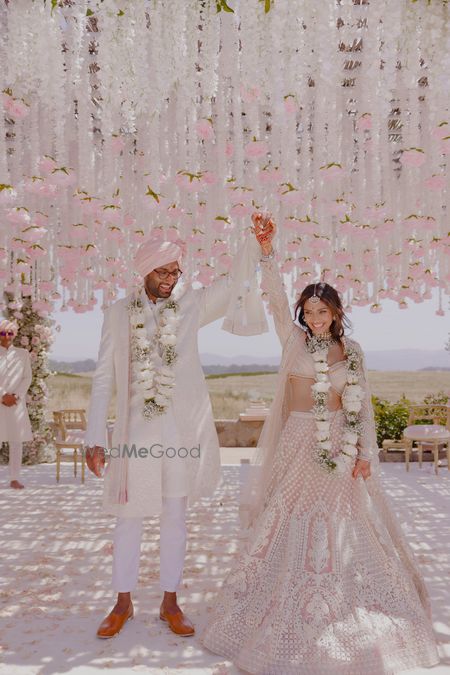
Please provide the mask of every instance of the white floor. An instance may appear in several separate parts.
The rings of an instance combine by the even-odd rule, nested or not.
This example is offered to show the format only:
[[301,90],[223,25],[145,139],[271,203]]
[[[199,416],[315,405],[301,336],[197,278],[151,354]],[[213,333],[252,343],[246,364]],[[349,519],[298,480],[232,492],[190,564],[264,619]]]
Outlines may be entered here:
[[[174,636],[158,618],[159,597],[158,582],[158,519],[149,519],[146,524],[139,587],[135,595],[136,616],[114,640],[100,641],[95,636],[97,625],[112,606],[113,594],[110,589],[111,551],[110,542],[113,522],[101,512],[101,480],[89,475],[84,486],[75,480],[68,465],[63,467],[61,484],[55,485],[53,464],[23,468],[22,480],[27,486],[22,492],[8,489],[6,466],[0,469],[0,557],[2,565],[0,583],[0,675],[62,674],[93,675],[106,668],[118,675],[133,672],[140,673],[236,675],[237,671],[227,662],[202,650],[196,637],[185,639]],[[423,568],[432,598],[436,633],[440,644],[442,663],[433,669],[408,671],[415,674],[450,675],[450,472],[443,468],[437,478],[428,464],[420,470],[415,464],[407,475],[402,464],[386,464],[383,469],[385,486],[402,521]],[[215,590],[227,571],[235,546],[237,529],[238,466],[224,466],[224,483],[213,499],[203,501],[189,514],[189,550],[186,562],[184,588],[179,599],[200,633],[208,618],[209,606]],[[224,450],[223,457],[235,462],[239,453]]]

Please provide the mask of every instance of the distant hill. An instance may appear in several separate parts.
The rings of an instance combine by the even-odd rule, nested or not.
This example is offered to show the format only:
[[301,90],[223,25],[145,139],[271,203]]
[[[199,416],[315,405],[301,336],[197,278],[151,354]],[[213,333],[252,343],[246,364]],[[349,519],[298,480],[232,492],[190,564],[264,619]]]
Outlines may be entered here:
[[88,359],[77,361],[69,361],[49,359],[49,366],[52,371],[67,373],[82,373],[94,371],[96,366],[96,361],[92,359]]
[[[366,356],[367,365],[370,370],[387,371],[450,371],[450,353],[445,350],[430,350],[407,349],[403,350],[367,351]],[[200,355],[203,369],[206,374],[217,374],[247,372],[274,372],[278,370],[280,357],[257,357],[249,355],[226,356],[210,353],[205,353]],[[59,372],[76,373],[94,372],[96,363],[94,359],[76,360],[63,359],[59,360],[50,359],[50,368]]]

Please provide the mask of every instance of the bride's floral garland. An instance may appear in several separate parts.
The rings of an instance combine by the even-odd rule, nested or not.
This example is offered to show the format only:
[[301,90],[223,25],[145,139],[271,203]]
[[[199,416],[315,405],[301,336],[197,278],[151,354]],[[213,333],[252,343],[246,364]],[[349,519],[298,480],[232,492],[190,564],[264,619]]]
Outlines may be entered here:
[[359,416],[364,396],[364,389],[358,384],[359,356],[357,350],[346,342],[345,346],[346,358],[346,386],[342,395],[342,402],[345,419],[345,426],[343,438],[344,444],[338,455],[331,457],[332,447],[330,429],[330,412],[327,405],[328,391],[331,385],[329,378],[329,367],[327,358],[330,342],[314,336],[307,339],[306,349],[313,357],[316,374],[316,382],[312,387],[312,394],[315,404],[313,409],[317,430],[316,436],[317,442],[317,461],[326,469],[331,472],[344,473],[357,455],[357,442],[361,427]]
[[[177,358],[176,348],[179,304],[171,298],[164,303],[159,311],[161,317],[152,340],[150,342],[145,325],[145,317],[144,306],[141,294],[137,294],[129,303],[127,307],[130,320],[131,334],[130,338],[131,358],[131,366],[137,386],[143,395],[143,404],[142,413],[145,419],[150,420],[157,416],[165,413],[172,397],[172,391],[175,379],[173,368]],[[162,365],[157,368],[153,357],[157,348],[162,357]]]

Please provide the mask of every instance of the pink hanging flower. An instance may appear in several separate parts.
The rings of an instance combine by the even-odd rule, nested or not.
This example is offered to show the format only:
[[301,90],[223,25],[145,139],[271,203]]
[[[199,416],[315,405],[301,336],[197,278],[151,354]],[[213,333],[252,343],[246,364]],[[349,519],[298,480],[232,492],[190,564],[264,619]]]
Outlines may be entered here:
[[14,202],[17,197],[17,193],[11,185],[5,185],[0,186],[0,204],[6,205]]
[[426,156],[423,150],[419,148],[409,148],[411,149],[404,150],[400,158],[400,161],[403,165],[411,167],[419,167],[423,165],[426,160]]
[[232,266],[233,262],[233,257],[228,253],[223,253],[225,254],[220,255],[217,260],[217,264],[222,268],[226,270],[230,270]]
[[225,155],[228,159],[229,158],[233,157],[234,153],[234,145],[232,142],[228,141],[225,145]]
[[240,91],[242,101],[249,103],[256,102],[260,98],[261,92],[260,88],[255,86],[256,87],[251,87],[247,88],[242,85]]
[[345,216],[351,210],[351,206],[343,200],[335,200],[327,205],[327,210],[331,213],[340,217]]
[[246,158],[251,159],[255,159],[260,158],[268,153],[268,145],[263,141],[257,141],[256,139],[246,144],[244,150]]
[[129,228],[135,224],[136,220],[131,214],[125,214],[123,221],[124,226],[127,228]]
[[284,109],[286,114],[289,115],[295,114],[297,111],[298,107],[294,97],[292,96],[287,96],[284,100]]
[[22,297],[28,297],[32,295],[32,286],[29,284],[21,284],[21,291]]
[[442,308],[438,308],[440,309],[436,310],[435,314],[438,316],[445,316],[445,312]]
[[431,191],[439,191],[446,187],[445,186],[446,182],[444,176],[435,174],[431,177],[425,180],[424,184],[427,189]]
[[115,155],[119,155],[125,148],[126,147],[125,140],[121,137],[116,135],[112,137],[111,142],[111,147]]
[[370,130],[372,127],[372,118],[370,113],[365,113],[358,119],[357,123],[357,127],[358,131]]
[[75,173],[69,169],[65,167],[61,167],[52,170],[51,175],[51,179],[53,183],[62,187],[67,187],[74,184],[76,179]]
[[442,139],[441,146],[441,150],[442,154],[446,155],[450,155],[450,136],[447,136]]
[[202,265],[200,270],[196,277],[196,281],[202,283],[202,285],[206,286],[210,285],[213,280],[214,276],[214,269],[207,265]]
[[6,219],[10,222],[15,224],[26,225],[30,223],[31,219],[28,210],[22,207],[16,207],[11,209],[6,212]]
[[449,126],[447,122],[443,122],[436,128],[431,132],[432,137],[438,140],[441,140],[448,136],[450,131]]
[[29,113],[29,106],[22,101],[23,100],[16,99],[8,94],[4,93],[3,98],[4,107],[8,114],[15,120],[20,120],[26,117]]
[[166,232],[167,240],[171,242],[175,242],[180,239],[180,234],[179,230],[175,227],[174,228],[173,226],[168,228]]
[[288,242],[286,246],[286,250],[290,253],[299,253],[300,243],[299,241],[290,241],[292,242]]
[[220,235],[226,232],[229,228],[229,220],[223,217],[216,217],[212,225],[212,227],[215,232],[216,233]]
[[40,171],[47,175],[51,174],[53,170],[57,168],[57,164],[56,162],[52,157],[48,156],[44,156],[39,162],[38,166],[39,166]]
[[323,166],[319,168],[322,173],[323,177],[326,182],[329,182],[337,179],[343,177],[344,171],[341,164],[333,162]]
[[217,174],[213,172],[209,171],[205,171],[202,176],[201,179],[202,182],[207,185],[213,185],[217,184],[218,180]]
[[295,260],[291,259],[293,258],[287,258],[284,263],[280,265],[280,271],[284,273],[288,273],[292,271],[294,268],[296,264]]
[[300,205],[304,203],[304,197],[302,193],[289,182],[281,185],[277,191],[283,203],[291,205]]
[[214,140],[214,131],[213,126],[211,120],[207,119],[202,119],[197,121],[195,128],[198,136],[203,140]]
[[176,184],[183,190],[187,192],[195,192],[201,190],[205,188],[205,184],[201,183],[202,174],[195,174],[187,172],[179,172],[175,179]]
[[281,173],[279,167],[272,169],[264,169],[258,173],[258,179],[260,183],[264,185],[275,184],[279,183],[281,179]]
[[211,252],[212,256],[216,257],[222,255],[222,254],[227,252],[228,247],[225,241],[216,241],[212,246],[211,248]]
[[241,203],[240,203],[233,205],[230,210],[230,214],[233,216],[237,217],[241,217],[249,215],[252,213],[253,209]]

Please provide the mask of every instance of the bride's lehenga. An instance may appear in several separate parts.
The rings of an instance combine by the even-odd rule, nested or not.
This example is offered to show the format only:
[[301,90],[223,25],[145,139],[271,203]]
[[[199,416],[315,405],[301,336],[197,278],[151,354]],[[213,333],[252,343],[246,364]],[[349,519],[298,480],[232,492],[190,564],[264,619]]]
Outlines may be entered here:
[[[232,660],[238,667],[248,672],[269,675],[379,675],[437,663],[438,659],[429,612],[427,593],[410,549],[395,518],[388,507],[374,466],[373,476],[366,481],[352,478],[351,467],[345,475],[329,474],[314,458],[316,429],[310,388],[315,376],[312,356],[305,350],[303,333],[293,322],[275,262],[263,262],[263,280],[267,290],[278,333],[283,343],[280,401],[273,406],[281,418],[276,451],[266,473],[262,506],[216,600],[202,642],[209,649]],[[330,366],[331,393],[329,400],[333,454],[340,449],[344,423],[340,400],[346,381],[345,360]],[[376,439],[366,371],[362,360],[361,382],[367,391],[361,414],[363,429],[359,442],[359,457],[375,460]],[[344,344],[359,348],[358,344],[346,338]],[[276,427],[276,419],[265,422]]]

